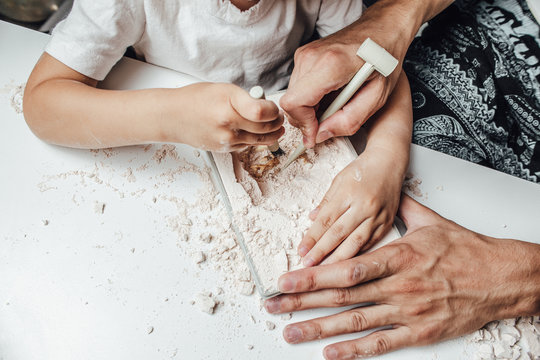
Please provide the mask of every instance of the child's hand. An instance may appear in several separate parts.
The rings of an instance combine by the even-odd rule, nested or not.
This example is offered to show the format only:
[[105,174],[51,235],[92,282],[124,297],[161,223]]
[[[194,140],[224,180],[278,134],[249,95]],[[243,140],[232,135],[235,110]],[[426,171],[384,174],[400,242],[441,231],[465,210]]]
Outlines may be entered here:
[[304,266],[312,266],[321,262],[329,253],[334,252],[325,259],[324,263],[331,263],[350,258],[354,256],[361,250],[367,249],[383,237],[392,224],[399,204],[403,175],[401,171],[395,171],[393,156],[388,150],[377,148],[368,149],[336,176],[330,188],[317,208],[310,213],[310,217],[314,222],[305,235],[298,248],[299,255],[304,257],[303,262]]
[[188,106],[191,111],[184,118],[183,126],[177,128],[178,136],[183,142],[203,149],[224,152],[236,151],[251,145],[271,145],[284,133],[283,122],[283,116],[276,104],[271,101],[262,99],[253,99],[246,91],[235,85],[222,83],[200,83],[183,88],[189,90],[191,102]]

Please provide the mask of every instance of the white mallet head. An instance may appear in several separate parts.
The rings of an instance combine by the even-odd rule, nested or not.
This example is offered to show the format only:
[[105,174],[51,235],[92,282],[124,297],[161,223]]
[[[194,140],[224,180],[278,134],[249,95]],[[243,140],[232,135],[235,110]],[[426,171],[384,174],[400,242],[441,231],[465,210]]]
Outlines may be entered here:
[[382,47],[368,37],[362,44],[358,50],[357,55],[369,64],[373,65],[376,70],[386,77],[390,75],[394,71],[398,64],[398,60]]

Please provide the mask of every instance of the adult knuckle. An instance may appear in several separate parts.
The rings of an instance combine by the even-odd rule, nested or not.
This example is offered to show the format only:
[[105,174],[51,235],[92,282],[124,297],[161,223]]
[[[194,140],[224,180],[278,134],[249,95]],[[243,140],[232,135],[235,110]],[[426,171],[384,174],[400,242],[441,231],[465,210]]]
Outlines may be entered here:
[[324,52],[322,58],[325,62],[323,63],[332,64],[340,64],[343,57],[343,56],[342,52],[336,49],[330,48]]
[[349,289],[345,288],[334,288],[336,289],[332,289],[332,294],[333,304],[337,306],[343,306],[348,304],[350,300],[350,293]]
[[308,276],[306,280],[307,280],[307,291],[311,291],[316,289],[317,285],[317,282],[315,276],[313,272],[311,272]]
[[292,309],[301,309],[303,304],[302,298],[300,294],[292,294],[294,295],[289,295],[289,300],[292,306]]
[[367,268],[365,264],[361,263],[358,263],[353,266],[349,268],[348,277],[347,275],[348,284],[353,285],[355,285],[363,281],[367,275]]
[[320,323],[318,322],[312,322],[310,328],[310,339],[321,339],[323,336],[323,329]]
[[316,50],[314,49],[310,46],[306,45],[299,48],[295,51],[294,58],[295,62],[301,62],[308,58],[316,56]]
[[364,312],[360,311],[353,311],[350,313],[349,322],[350,329],[356,332],[362,331],[368,329],[369,327],[369,322]]
[[395,253],[393,258],[398,260],[400,264],[400,265],[405,266],[409,265],[412,263],[415,256],[414,251],[414,249],[411,244],[405,242],[401,242],[396,244],[393,248]]
[[377,354],[383,354],[389,352],[390,348],[390,342],[389,337],[383,334],[379,334],[375,336],[374,343],[374,352]]

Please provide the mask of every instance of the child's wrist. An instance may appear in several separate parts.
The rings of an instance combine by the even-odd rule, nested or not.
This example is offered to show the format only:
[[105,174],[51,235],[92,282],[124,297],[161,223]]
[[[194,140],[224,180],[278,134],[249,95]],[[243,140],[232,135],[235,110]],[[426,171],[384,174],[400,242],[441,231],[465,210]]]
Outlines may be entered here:
[[365,158],[375,156],[379,159],[378,166],[384,167],[387,166],[392,168],[392,172],[396,174],[400,174],[404,175],[408,167],[409,161],[409,147],[398,147],[385,144],[368,144],[360,157]]

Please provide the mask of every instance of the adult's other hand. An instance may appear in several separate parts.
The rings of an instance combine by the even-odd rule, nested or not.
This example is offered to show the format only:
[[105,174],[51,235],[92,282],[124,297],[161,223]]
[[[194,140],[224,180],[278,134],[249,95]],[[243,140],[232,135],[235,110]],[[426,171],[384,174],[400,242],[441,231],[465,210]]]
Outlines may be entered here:
[[409,46],[422,23],[441,11],[453,1],[450,0],[380,0],[367,9],[359,20],[340,31],[327,37],[310,43],[298,49],[295,54],[295,64],[287,92],[280,100],[280,104],[287,114],[291,124],[301,129],[304,136],[304,145],[309,148],[332,137],[350,135],[354,134],[366,120],[385,104],[389,95],[393,90],[399,76],[401,65],[387,78],[375,72],[351,100],[339,111],[319,126],[316,115],[319,104],[325,95],[341,88],[348,83],[364,62],[355,53],[365,39],[369,37],[383,47],[399,60],[401,64]]
[[381,327],[388,327],[361,338],[329,345],[323,350],[326,359],[346,359],[375,356],[404,347],[429,344],[468,333],[493,320],[540,313],[540,245],[513,240],[491,238],[468,230],[442,217],[406,196],[403,196],[399,214],[408,227],[407,234],[401,239],[372,252],[338,263],[303,269],[285,274],[279,279],[279,289],[286,294],[266,301],[265,306],[270,313],[280,313],[319,307],[336,307],[364,303],[371,304],[330,316],[288,325],[284,330],[284,339],[290,343],[297,343]]

